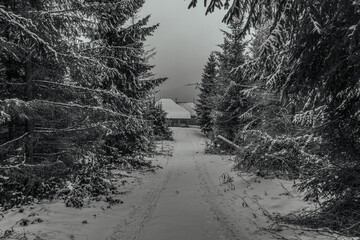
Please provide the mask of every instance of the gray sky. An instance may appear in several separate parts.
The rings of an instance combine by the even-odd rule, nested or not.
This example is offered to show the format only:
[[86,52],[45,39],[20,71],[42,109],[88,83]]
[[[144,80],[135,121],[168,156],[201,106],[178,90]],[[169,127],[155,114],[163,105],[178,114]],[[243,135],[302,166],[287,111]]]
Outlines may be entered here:
[[156,98],[176,98],[180,101],[191,101],[196,98],[197,92],[194,86],[183,86],[186,84],[200,82],[203,68],[211,52],[218,49],[216,45],[222,43],[223,37],[220,29],[226,29],[226,25],[221,22],[222,18],[225,13],[224,11],[218,11],[205,17],[205,8],[203,7],[202,0],[199,0],[198,8],[187,10],[190,0],[147,0],[141,12],[140,16],[145,16],[151,14],[150,24],[160,23],[160,27],[155,31],[154,36],[148,39],[148,44],[156,48],[157,54],[151,63],[156,65],[153,72],[159,77],[169,77],[168,81],[161,86]]

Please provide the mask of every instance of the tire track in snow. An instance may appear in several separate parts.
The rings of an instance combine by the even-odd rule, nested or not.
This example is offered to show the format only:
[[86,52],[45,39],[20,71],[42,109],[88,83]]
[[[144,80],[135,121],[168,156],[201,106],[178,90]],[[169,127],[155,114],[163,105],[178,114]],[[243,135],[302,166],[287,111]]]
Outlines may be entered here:
[[168,156],[167,161],[164,167],[165,171],[159,181],[155,185],[155,186],[149,189],[146,196],[139,202],[133,207],[133,209],[127,218],[115,228],[115,230],[112,235],[105,239],[108,240],[138,240],[141,232],[145,225],[151,218],[153,212],[157,205],[158,200],[166,186],[172,175],[174,167],[174,162],[169,160],[172,158]]
[[[217,187],[214,183],[210,175],[205,162],[206,160],[206,155],[204,155],[204,146],[200,145],[204,140],[198,129],[184,129],[186,137],[192,146],[190,156],[193,161],[193,166],[195,177],[199,184],[202,201],[209,207],[209,214],[215,221],[219,227],[223,237],[227,240],[240,240],[254,239],[247,236],[240,226],[235,226],[236,221],[231,217],[231,213],[225,203],[220,202],[221,198],[217,192]],[[114,233],[106,240],[139,240],[143,230],[151,220],[158,205],[159,199],[167,187],[170,180],[177,177],[173,175],[178,166],[179,168],[179,163],[174,161],[178,158],[168,157],[164,167],[164,171],[160,176],[159,180],[155,180],[155,184],[150,185],[151,183],[145,184],[150,186],[145,197],[136,198],[141,200],[137,202],[133,209],[125,220],[124,220],[116,227]],[[174,149],[175,155],[180,156],[182,149]],[[190,239],[194,240],[198,239]]]
[[[204,157],[207,157],[203,154],[198,154],[194,153],[194,158],[199,181],[204,194],[203,196],[204,200],[210,207],[211,211],[220,225],[227,240],[243,240],[252,239],[243,231],[239,231],[239,226],[235,226],[235,219],[231,219],[228,213],[226,215],[219,205],[218,194],[216,190],[217,188],[212,179],[207,168]],[[196,144],[200,144],[204,139],[199,138]],[[204,146],[199,149],[204,150]]]

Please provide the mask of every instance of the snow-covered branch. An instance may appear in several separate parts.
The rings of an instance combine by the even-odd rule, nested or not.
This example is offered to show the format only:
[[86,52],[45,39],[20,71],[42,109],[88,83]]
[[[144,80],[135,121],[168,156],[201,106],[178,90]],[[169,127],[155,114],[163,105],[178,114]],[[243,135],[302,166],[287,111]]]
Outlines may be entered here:
[[0,145],[0,149],[1,148],[5,147],[13,143],[21,140],[25,138],[30,134],[28,132],[24,134],[23,135],[12,140],[7,142]]

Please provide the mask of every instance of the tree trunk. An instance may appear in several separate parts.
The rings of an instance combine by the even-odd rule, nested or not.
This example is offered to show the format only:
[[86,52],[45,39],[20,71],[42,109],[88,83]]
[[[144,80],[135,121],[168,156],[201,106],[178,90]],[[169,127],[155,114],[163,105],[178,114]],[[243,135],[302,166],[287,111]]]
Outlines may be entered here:
[[227,143],[236,149],[239,150],[241,149],[240,146],[239,146],[231,141],[220,135],[217,135],[217,138]]
[[[26,145],[26,160],[29,164],[33,162],[33,133],[34,125],[32,117],[28,117],[26,124],[26,131],[29,133],[28,138]],[[26,93],[26,100],[30,102],[33,98],[33,91],[32,74],[33,72],[31,58],[30,58],[26,60],[25,71]]]
[[8,137],[7,141],[10,141],[15,138],[15,133],[14,129],[15,130],[13,121],[10,121],[8,124]]

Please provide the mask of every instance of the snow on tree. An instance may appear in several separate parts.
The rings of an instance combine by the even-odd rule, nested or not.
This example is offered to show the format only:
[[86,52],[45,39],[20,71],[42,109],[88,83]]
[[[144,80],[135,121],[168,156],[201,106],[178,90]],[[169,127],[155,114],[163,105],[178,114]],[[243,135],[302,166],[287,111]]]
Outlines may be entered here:
[[196,110],[198,118],[198,122],[203,132],[206,133],[213,130],[213,125],[212,112],[216,107],[216,103],[217,95],[219,88],[216,78],[218,77],[218,64],[215,53],[211,53],[205,66],[203,71],[202,78],[199,89],[200,91],[198,102],[196,105]]
[[229,24],[230,32],[223,31],[224,37],[224,42],[220,46],[221,50],[218,54],[219,68],[219,72],[217,80],[220,87],[218,93],[219,97],[218,98],[214,119],[215,124],[216,134],[220,134],[231,140],[235,138],[239,123],[238,118],[247,106],[247,101],[243,95],[239,94],[246,84],[246,80],[242,78],[242,74],[239,68],[245,61],[245,54],[244,52],[246,43],[240,37],[239,33],[241,22],[235,21]]
[[[316,1],[311,0],[299,1],[266,1],[213,0],[205,2],[207,13],[211,13],[217,8],[227,8],[228,11],[224,18],[225,22],[229,23],[235,20],[242,22],[241,33],[242,37],[253,30],[264,29],[260,41],[255,44],[259,50],[254,56],[254,60],[248,62],[241,68],[246,78],[258,84],[265,85],[268,91],[279,95],[283,106],[292,108],[291,113],[294,126],[299,127],[304,127],[314,140],[317,149],[307,149],[308,159],[304,156],[306,162],[313,163],[304,173],[304,182],[299,186],[313,199],[327,199],[320,203],[320,209],[306,214],[300,219],[302,223],[309,225],[327,227],[353,235],[359,235],[360,229],[358,223],[360,218],[359,203],[359,177],[360,137],[360,121],[359,117],[360,97],[360,70],[359,66],[360,46],[360,1],[346,0]],[[195,7],[198,0],[192,0],[189,7]],[[263,149],[263,154],[267,154],[269,150]]]
[[162,107],[158,106],[156,106],[154,101],[152,101],[146,113],[146,118],[152,123],[152,127],[154,138],[157,140],[173,140],[173,133],[169,126],[169,125],[166,118],[167,113],[164,111]]
[[[15,1],[5,0],[0,3],[0,58],[2,78],[0,84],[1,98],[0,107],[3,132],[0,145],[0,153],[2,161],[0,168],[1,174],[9,177],[1,183],[0,203],[10,206],[29,201],[34,197],[42,198],[55,195],[67,180],[73,181],[79,189],[83,183],[92,183],[94,188],[78,191],[83,194],[97,195],[109,188],[103,181],[105,165],[114,161],[128,167],[141,165],[141,158],[128,158],[123,155],[135,156],[147,150],[152,133],[150,124],[143,114],[148,106],[150,90],[161,83],[165,79],[153,79],[151,72],[152,66],[147,63],[148,54],[144,49],[144,41],[158,26],[146,27],[148,17],[136,22],[132,21],[144,1],[81,1],[71,0],[49,1]],[[69,205],[78,205],[81,201],[68,198]],[[9,191],[17,191],[9,200],[4,194]],[[91,42],[81,42],[85,38]],[[68,196],[75,192],[67,192]]]

